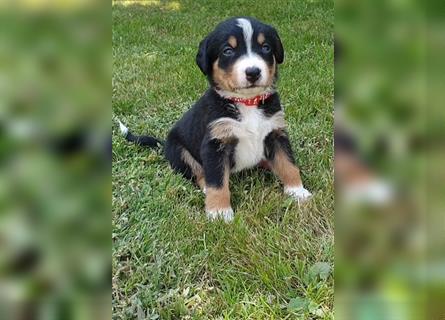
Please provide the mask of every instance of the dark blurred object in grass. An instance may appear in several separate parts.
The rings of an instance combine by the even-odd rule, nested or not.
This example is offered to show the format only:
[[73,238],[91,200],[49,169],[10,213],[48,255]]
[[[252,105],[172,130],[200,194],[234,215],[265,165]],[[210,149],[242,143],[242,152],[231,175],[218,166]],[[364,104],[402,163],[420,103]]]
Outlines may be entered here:
[[0,317],[7,319],[43,319],[86,318],[95,319],[110,318],[110,263],[111,259],[110,236],[110,206],[111,192],[110,169],[111,152],[110,148],[111,122],[110,102],[111,50],[110,9],[108,5],[104,8],[95,3],[63,2],[41,8],[37,0],[30,8],[21,2],[14,3],[15,9],[0,10],[0,202]]

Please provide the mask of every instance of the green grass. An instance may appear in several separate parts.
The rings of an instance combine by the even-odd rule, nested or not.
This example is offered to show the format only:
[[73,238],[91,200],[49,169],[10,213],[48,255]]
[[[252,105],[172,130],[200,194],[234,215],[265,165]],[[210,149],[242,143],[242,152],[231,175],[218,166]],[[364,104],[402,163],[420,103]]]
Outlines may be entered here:
[[160,152],[145,149],[126,143],[113,128],[113,318],[118,319],[146,318],[151,319],[333,319],[333,168],[333,1],[230,1],[147,1],[142,5],[113,5],[113,116],[123,120],[135,133],[146,133],[164,138],[172,125],[207,88],[207,83],[194,61],[199,41],[220,21],[231,16],[250,15],[273,25],[278,29],[285,48],[285,62],[280,69],[279,89],[285,110],[288,129],[305,185],[315,195],[309,203],[300,206],[284,195],[279,182],[270,172],[251,170],[234,175],[230,179],[232,202],[236,215],[234,223],[209,222],[204,215],[204,195],[191,183],[172,171]]

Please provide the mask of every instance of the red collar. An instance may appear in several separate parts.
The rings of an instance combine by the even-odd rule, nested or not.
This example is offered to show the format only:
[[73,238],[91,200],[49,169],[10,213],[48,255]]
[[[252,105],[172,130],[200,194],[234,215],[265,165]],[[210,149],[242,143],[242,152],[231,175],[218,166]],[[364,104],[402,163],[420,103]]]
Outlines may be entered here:
[[235,97],[228,97],[227,99],[235,103],[241,103],[248,107],[257,107],[261,101],[262,102],[263,102],[273,94],[271,93],[265,93],[265,94],[253,97],[248,99]]

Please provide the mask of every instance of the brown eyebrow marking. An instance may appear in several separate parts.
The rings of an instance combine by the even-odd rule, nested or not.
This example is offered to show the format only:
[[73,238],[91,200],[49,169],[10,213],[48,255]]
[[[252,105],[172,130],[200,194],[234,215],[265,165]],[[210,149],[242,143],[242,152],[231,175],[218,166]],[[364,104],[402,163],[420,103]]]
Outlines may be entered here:
[[232,48],[236,48],[237,46],[237,41],[236,37],[232,36],[230,36],[228,40],[228,42]]
[[259,33],[257,38],[257,42],[261,45],[265,42],[265,35],[263,33]]

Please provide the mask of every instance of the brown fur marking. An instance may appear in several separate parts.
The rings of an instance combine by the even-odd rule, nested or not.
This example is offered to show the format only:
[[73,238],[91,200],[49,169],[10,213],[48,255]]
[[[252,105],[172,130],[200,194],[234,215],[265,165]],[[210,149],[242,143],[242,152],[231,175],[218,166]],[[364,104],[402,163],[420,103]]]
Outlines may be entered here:
[[204,189],[205,185],[204,172],[202,167],[195,159],[186,149],[182,149],[181,157],[184,162],[190,167],[198,185],[201,189]]
[[222,118],[220,119],[215,121],[210,124],[209,129],[210,127],[210,132],[212,137],[221,141],[224,143],[228,143],[233,142],[234,139],[236,139],[236,135],[237,125],[236,120],[230,119]]
[[227,164],[225,167],[223,182],[223,186],[221,188],[207,187],[206,190],[206,198],[205,203],[206,211],[213,211],[222,209],[226,209],[231,207],[230,201],[229,178],[229,169]]
[[223,89],[229,91],[234,91],[234,88],[236,88],[235,84],[236,80],[231,67],[230,69],[226,71],[220,68],[219,69],[218,62],[219,64],[219,59],[218,59],[214,62],[213,67],[213,78],[215,82],[220,89]]
[[258,44],[262,45],[264,43],[265,39],[265,37],[263,33],[259,33],[257,39]]
[[232,48],[236,48],[237,46],[237,41],[236,37],[232,36],[230,36],[228,40],[228,42]]
[[287,134],[284,128],[286,127],[284,127],[279,129],[274,130],[274,133],[276,137],[287,137]]
[[285,187],[294,187],[302,185],[299,168],[293,164],[283,150],[279,149],[275,154],[274,158],[271,162],[271,166],[273,171],[280,179]]

